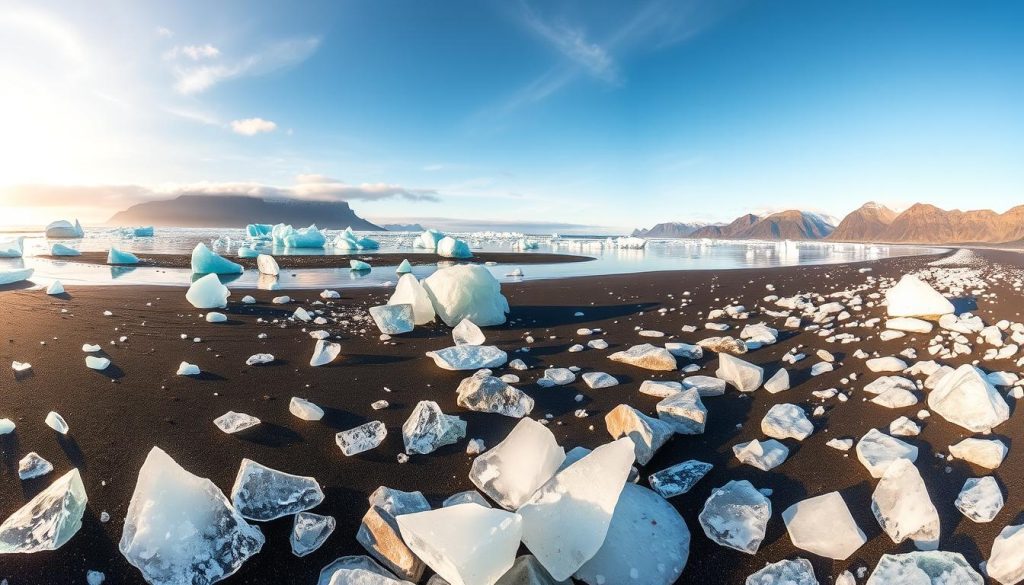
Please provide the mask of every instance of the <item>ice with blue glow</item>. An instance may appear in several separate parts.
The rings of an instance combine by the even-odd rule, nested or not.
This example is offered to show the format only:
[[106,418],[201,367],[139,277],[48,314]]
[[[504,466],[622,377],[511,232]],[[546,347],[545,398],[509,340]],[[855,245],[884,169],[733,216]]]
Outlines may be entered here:
[[240,265],[225,258],[210,250],[203,242],[198,242],[193,250],[191,258],[191,268],[193,273],[202,274],[241,274],[245,269]]
[[107,264],[114,265],[139,264],[139,260],[137,256],[129,252],[119,250],[115,247],[111,247],[108,253]]

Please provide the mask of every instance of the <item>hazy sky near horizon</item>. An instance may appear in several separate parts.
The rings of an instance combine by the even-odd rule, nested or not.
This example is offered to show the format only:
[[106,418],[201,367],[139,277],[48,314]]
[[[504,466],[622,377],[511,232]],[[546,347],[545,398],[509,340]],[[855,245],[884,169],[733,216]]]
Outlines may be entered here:
[[186,192],[233,193],[348,200],[360,215],[379,221],[415,221],[421,218],[572,224],[623,229],[666,221],[728,220],[743,213],[799,207],[841,216],[869,199],[900,207],[919,200],[948,208],[1006,208],[1024,202],[1024,8],[1020,2],[650,0],[634,2],[509,0],[256,2],[0,1],[0,223],[35,223],[72,215],[93,223],[134,202]]

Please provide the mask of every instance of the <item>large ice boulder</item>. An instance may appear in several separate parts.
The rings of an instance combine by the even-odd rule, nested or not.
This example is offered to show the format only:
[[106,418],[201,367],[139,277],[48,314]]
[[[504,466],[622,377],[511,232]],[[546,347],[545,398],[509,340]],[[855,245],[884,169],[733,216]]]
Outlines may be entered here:
[[186,298],[195,308],[204,309],[225,308],[227,305],[227,299],[230,294],[229,289],[221,282],[216,274],[208,274],[193,282],[186,293]]
[[487,268],[477,265],[459,265],[440,269],[424,280],[422,284],[437,314],[447,326],[454,327],[464,319],[468,319],[478,326],[493,326],[505,323],[509,307],[507,299],[501,294],[500,285]]
[[414,247],[432,251],[436,251],[438,244],[445,236],[442,232],[434,229],[428,229],[419,235],[414,241]]
[[1024,524],[1006,526],[995,539],[993,543],[991,554],[986,564],[986,569],[988,576],[1003,585],[1014,585],[1024,580],[1024,529]]
[[883,530],[896,544],[900,543],[908,538],[912,539],[919,550],[933,550],[937,547],[940,534],[940,520],[937,511],[930,498],[923,480],[915,465],[909,459],[897,459],[889,465],[872,494],[871,509]]
[[45,236],[48,238],[80,238],[84,237],[84,231],[77,218],[74,224],[67,220],[57,220],[48,224],[45,229]]
[[937,318],[943,315],[954,313],[955,309],[951,302],[929,285],[913,275],[904,275],[898,283],[886,292],[887,312],[890,317],[928,317]]
[[34,272],[34,268],[26,268],[22,269],[0,270],[0,285],[5,285],[23,281],[31,277]]
[[259,552],[266,540],[258,527],[249,525],[212,481],[189,473],[158,447],[153,447],[143,464],[127,511],[119,549],[128,561],[142,572],[143,578],[152,585],[177,585],[183,583],[215,583],[235,573],[249,557]]
[[353,251],[379,249],[379,243],[367,237],[360,237],[353,232],[351,227],[349,227],[337,235],[333,243],[334,247],[346,251]]
[[115,247],[111,247],[108,253],[106,264],[111,265],[133,265],[139,263],[139,258],[132,253],[120,250]]
[[259,254],[256,256],[257,260],[257,269],[261,275],[278,276],[280,272],[280,268],[276,260],[273,256],[266,254]]
[[983,585],[984,581],[982,577],[964,558],[960,553],[941,551],[916,551],[903,554],[884,554],[864,585]]
[[708,538],[720,545],[749,554],[755,554],[765,536],[767,523],[772,513],[771,501],[746,480],[733,480],[723,486],[713,490],[698,517],[699,522]]
[[556,580],[566,580],[596,554],[605,542],[614,511],[634,461],[634,451],[632,442],[624,438],[597,448],[550,479],[518,510],[523,519],[523,542]]
[[463,259],[472,257],[472,253],[468,245],[465,241],[450,236],[446,236],[439,241],[436,248],[437,254],[442,257],[447,258]]
[[247,236],[251,238],[263,238],[271,236],[274,226],[270,224],[248,224],[246,228]]
[[407,304],[412,305],[415,325],[424,325],[434,320],[436,315],[431,299],[424,288],[422,283],[411,272],[402,275],[399,279],[394,292],[388,301],[388,305]]
[[4,240],[0,240],[0,258],[19,258],[23,256],[24,244],[24,237],[23,236],[12,239]]
[[565,450],[558,445],[554,436],[546,426],[530,418],[523,418],[499,444],[474,459],[469,476],[471,481],[483,492],[505,509],[516,510],[541,486],[553,476],[565,459]]
[[223,257],[210,250],[203,242],[198,242],[193,250],[191,257],[191,268],[193,273],[202,274],[240,274],[245,270],[242,266]]
[[842,496],[837,492],[829,493],[800,501],[786,509],[782,514],[786,527],[794,546],[823,557],[838,560],[845,560],[866,542],[866,536],[857,525]]
[[964,364],[948,375],[942,378],[938,385],[928,396],[928,405],[935,412],[947,420],[973,432],[987,432],[1005,421],[1009,418],[1009,407],[1000,393],[989,381],[983,372],[970,364]]
[[714,375],[727,382],[742,392],[753,392],[762,385],[764,372],[763,368],[740,359],[726,353],[719,353],[719,366]]
[[237,511],[245,518],[258,521],[266,521],[296,514],[314,507],[323,501],[324,495],[315,478],[293,475],[267,467],[249,459],[243,458],[231,492],[231,500]]
[[454,443],[466,436],[466,422],[459,417],[443,413],[439,405],[433,401],[420,401],[414,408],[408,419],[403,423],[402,431],[406,454],[428,454],[443,446]]
[[641,583],[647,585],[670,585],[676,582],[689,558],[690,532],[677,510],[663,498],[649,489],[627,482],[619,497],[604,543],[595,555],[576,572],[575,577],[590,585]]
[[885,434],[872,427],[858,442],[856,448],[856,452],[858,459],[870,473],[873,478],[881,478],[888,467],[896,460],[905,459],[911,462],[916,461],[918,454],[918,448],[905,442]]
[[275,246],[282,246],[288,248],[322,248],[326,243],[326,238],[314,223],[308,227],[296,229],[290,225],[278,224],[273,227],[272,232],[273,240]]
[[0,554],[17,553],[30,553],[59,549],[82,527],[82,519],[88,499],[78,469],[72,469],[6,519],[0,526]]
[[516,513],[487,507],[474,503],[465,503],[448,507],[398,516],[397,521],[406,544],[428,566],[452,585],[494,585],[514,564],[522,535],[522,518]]

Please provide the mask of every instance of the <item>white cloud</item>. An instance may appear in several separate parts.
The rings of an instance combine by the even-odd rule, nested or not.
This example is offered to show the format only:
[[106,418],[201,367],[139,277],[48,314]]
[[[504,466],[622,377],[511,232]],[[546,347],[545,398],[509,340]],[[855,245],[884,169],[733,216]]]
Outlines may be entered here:
[[530,29],[547,41],[566,58],[580,66],[592,76],[610,83],[618,83],[620,79],[618,68],[611,54],[602,46],[587,39],[584,29],[563,23],[550,23],[544,20],[524,2],[523,9],[525,22]]
[[221,56],[221,51],[215,46],[209,43],[199,45],[176,45],[165,54],[164,58],[168,60],[173,60],[183,56],[194,61],[198,61],[215,58]]
[[174,36],[174,32],[170,29],[166,27],[162,26],[158,26],[155,31],[156,35],[161,38],[170,38]]
[[273,132],[278,126],[272,121],[263,119],[258,117],[231,121],[231,128],[235,133],[246,136],[253,136],[257,134]]
[[260,76],[301,63],[310,57],[318,47],[321,41],[317,36],[303,39],[294,39],[276,43],[259,52],[253,53],[239,60],[213,64],[191,65],[176,65],[173,70],[176,79],[175,88],[178,92],[186,95],[203,93],[222,81],[244,77]]

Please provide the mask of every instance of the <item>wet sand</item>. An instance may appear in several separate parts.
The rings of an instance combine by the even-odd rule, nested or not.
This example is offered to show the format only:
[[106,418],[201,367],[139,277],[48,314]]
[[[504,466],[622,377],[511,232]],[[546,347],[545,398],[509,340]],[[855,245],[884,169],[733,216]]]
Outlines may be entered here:
[[[117,552],[123,521],[140,466],[151,447],[160,446],[189,471],[212,480],[228,494],[243,457],[291,473],[317,477],[327,499],[314,512],[336,516],[339,527],[320,550],[298,559],[288,547],[291,517],[260,524],[268,542],[228,583],[314,584],[321,568],[339,556],[365,553],[354,538],[370,492],[381,485],[423,492],[435,507],[452,493],[472,488],[465,440],[400,465],[401,425],[419,400],[429,399],[468,421],[468,438],[483,438],[488,448],[500,441],[518,421],[496,415],[463,411],[455,404],[455,388],[466,374],[439,369],[422,353],[452,345],[448,327],[424,326],[385,345],[371,321],[325,327],[338,335],[344,357],[327,367],[309,367],[315,325],[268,323],[318,299],[316,291],[286,291],[296,301],[286,307],[269,303],[280,292],[250,291],[257,305],[230,304],[228,323],[209,324],[185,301],[183,290],[164,287],[82,287],[59,299],[39,291],[8,287],[0,292],[0,362],[27,361],[33,365],[31,375],[16,380],[11,369],[0,375],[0,416],[15,419],[17,432],[0,439],[0,517],[5,517],[72,467],[80,468],[90,502],[81,531],[58,551],[0,557],[0,576],[12,584],[83,582],[87,569],[104,571],[109,583],[143,583],[139,573]],[[812,358],[790,367],[793,389],[779,394],[735,392],[704,400],[710,415],[705,435],[673,437],[641,471],[643,485],[648,474],[687,459],[702,459],[716,466],[690,493],[671,499],[691,529],[691,553],[679,584],[739,583],[767,563],[798,556],[811,559],[821,584],[832,583],[843,569],[873,568],[882,554],[913,551],[910,541],[895,545],[880,529],[869,508],[874,481],[851,450],[845,454],[824,445],[831,437],[854,438],[925,406],[892,410],[864,401],[863,385],[877,377],[851,355],[858,347],[892,356],[912,344],[923,360],[925,336],[881,342],[867,329],[850,330],[866,340],[846,345],[828,343],[814,332],[781,330],[779,343],[745,354],[744,359],[766,367],[766,378],[778,368],[782,354],[796,346],[833,351],[838,361],[836,371],[811,379]],[[530,364],[519,386],[536,399],[535,418],[553,414],[551,428],[561,445],[594,447],[610,440],[602,416],[621,402],[651,414],[658,399],[637,392],[644,379],[679,380],[679,372],[650,372],[606,359],[608,354],[641,342],[694,341],[718,334],[704,329],[682,334],[682,325],[703,325],[707,312],[736,300],[754,310],[766,294],[829,293],[863,283],[868,276],[898,276],[921,268],[936,257],[913,257],[852,264],[756,270],[665,272],[503,284],[513,312],[508,325],[484,329],[489,341]],[[917,463],[942,520],[941,549],[961,552],[975,568],[989,553],[993,539],[1006,524],[1019,522],[1024,499],[1024,430],[1017,412],[993,434],[1011,446],[1005,462],[994,472],[933,456],[970,433],[934,415],[925,422],[920,436],[903,438],[921,449]],[[755,556],[715,545],[702,532],[696,517],[712,489],[737,478],[774,491],[767,537]],[[848,560],[834,562],[793,548],[780,513],[798,500],[839,489],[869,541]],[[826,407],[825,415],[813,418],[815,433],[802,442],[786,440],[790,458],[770,473],[739,464],[732,455],[733,444],[762,437],[759,420],[772,405],[782,402]],[[991,524],[974,524],[952,505],[966,478],[992,474],[1001,484],[1007,505]],[[614,375],[621,385],[592,391],[580,380],[568,386],[542,389],[534,383],[546,367],[573,365]],[[333,434],[373,419],[384,421],[390,434],[380,447],[353,458],[343,456]],[[1019,294],[1000,282],[976,312],[987,322],[1021,318]],[[348,289],[329,307],[345,320],[387,300],[390,290]],[[223,434],[211,421],[231,409],[257,416],[263,424],[236,435]],[[16,462],[31,450],[53,462],[54,473],[21,483]],[[286,408],[292,395],[310,399],[328,411],[322,422],[295,419]],[[575,335],[578,327],[603,328],[609,349],[567,353],[568,346],[594,338]],[[82,343],[100,343],[114,365],[102,374],[85,368]],[[62,414],[72,429],[66,438],[57,435],[42,423],[50,409]],[[1024,255],[984,250],[981,256],[1017,269],[1024,265]],[[819,401],[810,392],[834,386],[852,393],[849,402]],[[273,365],[247,367],[245,358],[261,351],[276,355]],[[201,366],[200,379],[174,376],[181,360]],[[985,370],[1018,371],[1011,360],[983,362]],[[635,327],[665,331],[667,337],[653,340],[638,336]],[[717,360],[711,352],[701,361],[702,374],[713,375]],[[515,353],[528,333],[537,339],[528,353]],[[781,320],[752,315],[749,321],[781,327]],[[369,404],[383,398],[391,407],[375,412]],[[679,308],[683,291],[691,292],[692,304]],[[865,309],[863,318],[883,315],[878,307]],[[856,383],[840,382],[853,371],[862,375]],[[582,420],[572,414],[580,407],[591,414]],[[105,524],[98,519],[105,510],[112,518]]]
[[[349,267],[351,259],[361,260],[376,266],[396,266],[406,259],[414,266],[435,265],[442,262],[477,263],[496,262],[494,263],[525,265],[592,261],[593,257],[565,254],[518,252],[478,252],[470,259],[446,259],[433,254],[413,253],[409,254],[395,253],[361,252],[357,253],[336,255],[279,255],[273,256],[281,269],[321,268],[330,268]],[[142,266],[162,268],[191,268],[191,254],[179,254],[136,253],[141,262],[136,265],[120,265],[124,266]],[[77,256],[59,256],[43,255],[37,256],[49,260],[102,265],[106,265],[107,252],[84,252]],[[256,258],[227,257],[231,261],[241,264],[247,269],[257,268]]]

